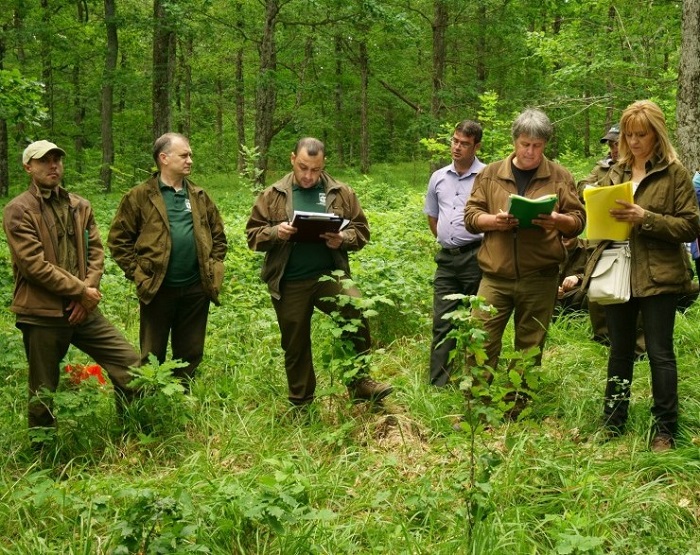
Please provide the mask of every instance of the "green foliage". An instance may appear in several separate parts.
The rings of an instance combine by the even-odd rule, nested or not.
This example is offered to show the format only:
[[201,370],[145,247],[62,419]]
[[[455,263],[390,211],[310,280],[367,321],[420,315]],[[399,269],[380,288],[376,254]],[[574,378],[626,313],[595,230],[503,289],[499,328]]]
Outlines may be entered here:
[[259,167],[261,155],[258,146],[250,147],[246,145],[241,145],[240,153],[243,158],[243,168],[239,175],[241,181],[248,184],[252,193],[257,194],[261,192],[263,188],[261,185],[260,180],[263,170]]
[[[337,281],[345,293],[340,293],[332,298],[326,298],[321,300],[332,302],[338,307],[330,313],[330,317],[320,324],[321,335],[328,337],[328,343],[325,347],[322,357],[323,364],[330,372],[332,377],[337,377],[342,385],[347,386],[359,377],[367,373],[372,361],[373,353],[358,353],[352,338],[365,324],[368,319],[377,315],[376,307],[382,304],[391,306],[394,302],[383,296],[368,296],[358,297],[350,293],[356,284],[349,278],[345,278],[342,270],[336,270],[332,274],[319,278],[320,281]],[[347,307],[358,316],[347,316]]]
[[166,434],[178,430],[191,419],[194,401],[192,397],[186,394],[186,389],[178,378],[173,375],[173,370],[188,366],[185,362],[170,360],[160,364],[154,355],[149,354],[149,363],[131,370],[133,377],[129,385],[139,392],[127,410],[127,415],[136,425],[149,434]]
[[512,152],[512,140],[510,136],[510,128],[512,120],[509,114],[504,113],[500,110],[498,93],[492,91],[487,91],[479,95],[480,107],[478,111],[478,120],[481,124],[483,129],[482,146],[479,156],[483,161],[488,162],[499,160],[504,158]]
[[[47,112],[43,103],[44,86],[41,82],[24,77],[18,69],[0,69],[0,119],[13,122],[18,130],[21,126],[38,127],[47,117]],[[24,140],[23,136],[17,140]]]
[[180,491],[176,492],[174,497],[164,496],[150,489],[137,490],[130,488],[119,493],[119,497],[128,504],[120,519],[115,525],[111,552],[115,555],[128,555],[133,553],[154,554],[177,553],[212,553],[206,546],[194,544],[197,532],[197,526],[187,521],[195,513],[191,498],[186,492]]
[[429,155],[429,160],[433,163],[444,163],[445,160],[450,158],[450,141],[454,131],[455,125],[448,123],[444,123],[440,126],[440,130],[435,138],[430,137],[426,138],[421,138],[419,142],[427,151]]
[[[599,434],[608,349],[590,340],[590,325],[585,315],[558,319],[549,329],[540,372],[533,367],[538,388],[528,413],[516,421],[495,418],[489,428],[453,430],[456,416],[466,414],[465,395],[459,387],[435,388],[427,385],[435,244],[421,210],[430,170],[427,163],[416,162],[381,167],[366,179],[330,168],[334,176],[355,186],[372,228],[372,242],[351,258],[352,274],[367,299],[376,295],[390,299],[395,305],[378,302],[369,325],[382,349],[372,351],[372,377],[392,383],[395,389],[382,408],[335,403],[329,394],[315,401],[310,419],[289,418],[284,360],[275,314],[259,274],[262,255],[248,251],[243,230],[252,202],[247,186],[225,174],[197,179],[212,195],[223,214],[230,243],[222,305],[211,308],[205,356],[186,400],[172,383],[165,364],[143,383],[153,385],[149,399],[154,429],[150,435],[125,434],[113,410],[113,393],[87,381],[73,392],[62,381],[59,392],[86,397],[75,414],[59,414],[55,449],[38,458],[26,434],[27,374],[21,335],[7,307],[13,293],[11,280],[0,281],[5,310],[0,311],[0,537],[0,553],[78,553],[147,552],[232,554],[349,553],[514,554],[548,553],[699,555],[697,541],[700,477],[700,377],[696,369],[700,350],[700,304],[677,316],[674,336],[679,370],[680,431],[676,450],[662,455],[649,452],[646,441],[651,403],[648,361],[636,362],[627,432],[617,440],[602,442]],[[138,304],[132,288],[107,255],[101,309],[135,345],[138,340]],[[324,316],[312,321],[319,391],[343,386],[323,365],[334,324]],[[91,199],[104,238],[121,193],[101,194],[93,182],[72,182],[70,187]],[[520,374],[507,371],[513,353],[492,383],[506,389],[509,379],[523,387]],[[462,353],[456,360],[459,382],[466,380]],[[523,361],[525,384],[532,385],[525,353]],[[513,341],[512,326],[505,330],[504,345]],[[0,239],[0,268],[8,246]],[[85,360],[71,348],[67,361]],[[139,420],[126,416],[127,430]]]

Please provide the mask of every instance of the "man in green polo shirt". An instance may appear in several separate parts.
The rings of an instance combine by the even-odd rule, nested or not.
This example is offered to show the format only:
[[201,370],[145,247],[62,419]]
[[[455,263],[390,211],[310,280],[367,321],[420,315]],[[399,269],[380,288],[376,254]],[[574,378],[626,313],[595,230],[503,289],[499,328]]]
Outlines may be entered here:
[[[354,191],[325,172],[325,147],[321,141],[309,137],[300,140],[291,156],[292,171],[260,194],[254,206],[246,228],[248,244],[251,249],[267,252],[261,276],[267,283],[280,328],[282,346],[285,352],[285,364],[290,402],[296,406],[305,406],[313,401],[316,385],[311,346],[311,318],[315,308],[327,314],[337,310],[347,319],[361,319],[363,323],[351,337],[356,353],[360,355],[369,351],[371,342],[368,322],[350,305],[341,306],[333,300],[340,294],[360,296],[356,288],[345,292],[339,280],[318,280],[338,269],[350,276],[348,252],[360,250],[369,240],[369,229],[367,221]],[[298,228],[291,226],[294,211],[332,213],[350,222],[341,232],[320,234],[316,242],[300,242],[293,240]],[[348,384],[349,396],[356,401],[379,401],[391,393],[392,386],[371,380],[365,370]]]
[[127,192],[121,202],[111,226],[108,244],[113,257],[128,279],[134,281],[140,303],[140,341],[142,362],[146,363],[151,352],[162,363],[165,359],[169,337],[174,358],[188,363],[186,367],[177,369],[175,373],[187,387],[203,357],[205,336],[210,302],[218,305],[224,270],[223,264],[227,246],[223,222],[217,207],[205,191],[187,179],[191,172],[192,152],[188,139],[178,133],[166,133],[154,142],[153,155],[158,170],[150,179]]

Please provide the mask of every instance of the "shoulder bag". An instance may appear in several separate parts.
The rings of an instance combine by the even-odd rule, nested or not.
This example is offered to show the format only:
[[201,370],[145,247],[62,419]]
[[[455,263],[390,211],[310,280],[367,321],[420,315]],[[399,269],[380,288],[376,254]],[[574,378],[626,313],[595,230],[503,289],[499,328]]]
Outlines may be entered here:
[[602,252],[591,274],[588,292],[588,299],[602,305],[623,303],[629,301],[631,293],[630,277],[631,273],[631,256],[628,242],[613,243],[613,244]]

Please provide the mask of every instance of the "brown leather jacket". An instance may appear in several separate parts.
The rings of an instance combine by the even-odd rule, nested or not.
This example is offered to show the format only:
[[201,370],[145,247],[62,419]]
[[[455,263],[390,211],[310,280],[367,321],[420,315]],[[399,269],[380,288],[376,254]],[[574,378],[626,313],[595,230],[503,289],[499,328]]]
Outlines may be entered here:
[[79,300],[87,287],[99,288],[104,266],[104,252],[90,203],[85,199],[59,187],[59,194],[67,195],[74,226],[78,261],[79,275],[75,276],[58,266],[56,227],[52,210],[47,206],[36,185],[32,184],[28,189],[9,202],[4,209],[3,224],[12,258],[15,283],[15,290],[10,309],[17,314],[47,317],[63,317],[66,300]]

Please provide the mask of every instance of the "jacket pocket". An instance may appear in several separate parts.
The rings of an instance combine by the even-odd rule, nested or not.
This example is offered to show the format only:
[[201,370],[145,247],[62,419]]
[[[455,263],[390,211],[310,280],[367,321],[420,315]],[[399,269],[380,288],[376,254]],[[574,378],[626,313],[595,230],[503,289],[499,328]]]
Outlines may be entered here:
[[153,278],[152,264],[150,260],[146,259],[138,259],[134,273],[134,280],[139,296],[148,289],[148,287]]
[[688,281],[689,277],[687,267],[682,257],[687,256],[684,245],[655,241],[651,241],[647,243],[648,253],[648,269],[651,280],[656,284],[682,284]]
[[214,260],[215,259],[209,259],[208,266],[208,274],[214,294],[216,295],[220,292],[223,281],[224,273],[224,266],[223,262]]

